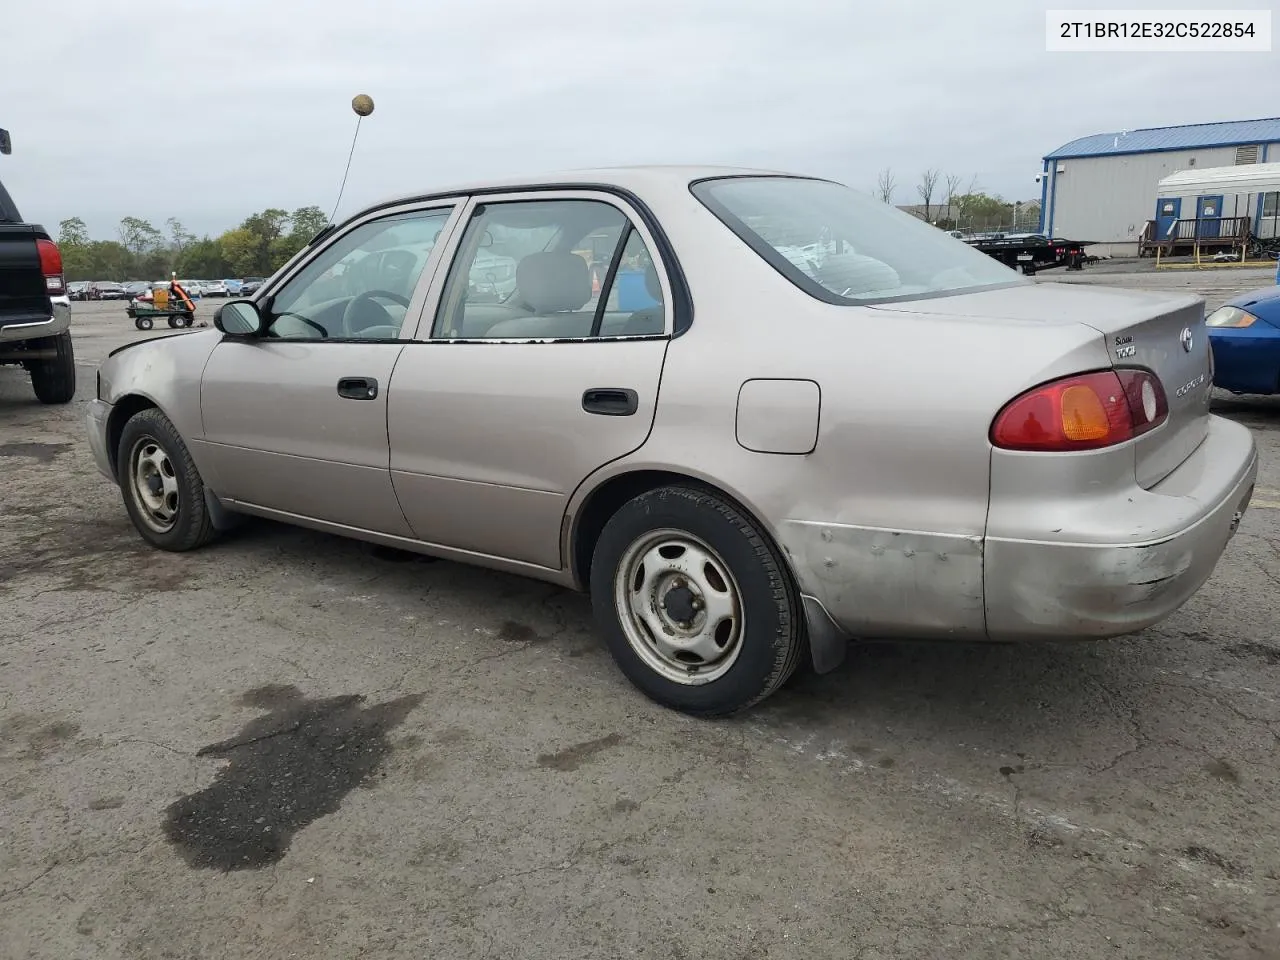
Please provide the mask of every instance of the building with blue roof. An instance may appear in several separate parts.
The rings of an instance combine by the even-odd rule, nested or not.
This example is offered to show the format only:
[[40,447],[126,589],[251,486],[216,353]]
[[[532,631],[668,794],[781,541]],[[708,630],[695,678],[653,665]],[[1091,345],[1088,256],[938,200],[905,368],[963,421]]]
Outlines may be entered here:
[[1136,255],[1144,229],[1159,231],[1176,219],[1224,218],[1224,230],[1242,225],[1237,218],[1248,217],[1253,234],[1265,237],[1280,235],[1280,194],[1274,192],[1256,195],[1157,197],[1159,180],[1182,170],[1280,161],[1280,118],[1259,119],[1116,131],[1077,138],[1045,155],[1039,180],[1041,188],[1041,232],[1073,240],[1093,241],[1105,255]]

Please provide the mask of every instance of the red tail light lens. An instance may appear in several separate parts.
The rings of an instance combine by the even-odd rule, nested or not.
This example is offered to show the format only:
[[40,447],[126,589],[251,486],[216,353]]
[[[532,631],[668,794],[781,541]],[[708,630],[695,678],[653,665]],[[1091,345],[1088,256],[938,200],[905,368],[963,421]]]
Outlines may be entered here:
[[54,242],[44,239],[37,239],[36,243],[40,260],[41,270],[45,280],[46,292],[52,295],[62,295],[65,291],[63,272],[63,263],[60,251]]
[[1154,428],[1164,421],[1168,412],[1167,398],[1157,378],[1147,370],[1126,368],[1073,376],[1041,385],[1017,397],[1003,408],[993,423],[990,436],[992,444],[1000,449],[1050,452],[1098,449],[1125,442]]

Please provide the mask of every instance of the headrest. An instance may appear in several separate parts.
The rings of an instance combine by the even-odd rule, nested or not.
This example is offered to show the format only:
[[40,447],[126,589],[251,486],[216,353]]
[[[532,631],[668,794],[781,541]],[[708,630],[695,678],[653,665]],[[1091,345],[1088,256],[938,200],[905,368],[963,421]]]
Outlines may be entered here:
[[580,310],[590,299],[593,292],[588,264],[582,257],[572,253],[540,252],[525,256],[518,263],[516,275],[517,286],[525,303],[534,313],[541,314]]
[[646,290],[653,299],[661,303],[663,299],[662,291],[656,266],[651,263],[645,268],[645,286]]

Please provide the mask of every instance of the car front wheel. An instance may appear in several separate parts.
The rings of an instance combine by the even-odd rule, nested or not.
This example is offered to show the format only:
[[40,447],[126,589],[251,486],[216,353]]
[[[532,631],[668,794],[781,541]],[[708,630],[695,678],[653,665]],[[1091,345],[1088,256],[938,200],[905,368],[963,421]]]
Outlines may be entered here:
[[649,491],[624,504],[603,529],[591,564],[591,595],[597,620],[611,653],[621,670],[642,692],[663,705],[697,716],[722,716],[744,710],[774,693],[795,671],[803,645],[797,600],[782,561],[766,535],[736,506],[713,493],[691,487],[673,486]]
[[160,410],[152,408],[137,413],[126,423],[122,432],[117,454],[117,478],[127,510],[136,529],[146,541],[163,550],[181,552],[198,548],[213,538],[214,530],[205,499],[204,484],[184,442],[170,420]]

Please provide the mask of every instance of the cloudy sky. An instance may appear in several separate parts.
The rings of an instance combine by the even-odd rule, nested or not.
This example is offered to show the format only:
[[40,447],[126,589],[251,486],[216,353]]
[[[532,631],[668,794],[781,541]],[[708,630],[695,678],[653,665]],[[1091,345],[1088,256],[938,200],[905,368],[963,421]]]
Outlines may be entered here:
[[[218,233],[265,206],[333,208],[355,125],[350,98],[361,91],[374,96],[377,110],[363,125],[341,213],[388,194],[493,175],[634,162],[712,162],[779,168],[832,177],[871,191],[881,168],[895,171],[899,203],[915,202],[920,171],[933,166],[1011,199],[1031,199],[1042,154],[1080,135],[1128,128],[1277,115],[1278,54],[1066,54],[1045,52],[1044,10],[1076,6],[1066,0],[897,0],[884,4],[846,0],[324,0],[63,0],[54,6],[9,1],[0,15],[0,124],[14,136],[14,155],[0,158],[0,176],[25,216],[54,228],[63,217],[81,216],[97,238],[110,238],[121,216],[179,219],[196,232]],[[1149,4],[1131,0],[1115,7],[1269,7],[1258,0]]]

